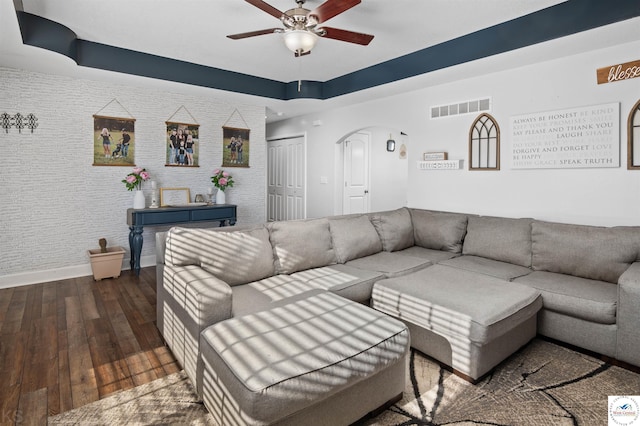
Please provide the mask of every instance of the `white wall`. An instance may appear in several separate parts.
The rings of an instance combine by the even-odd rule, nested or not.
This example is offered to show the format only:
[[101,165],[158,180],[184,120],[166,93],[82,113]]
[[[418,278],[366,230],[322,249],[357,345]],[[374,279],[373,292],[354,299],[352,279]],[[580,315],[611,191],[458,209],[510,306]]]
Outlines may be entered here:
[[[403,130],[408,136],[408,205],[414,207],[514,217],[527,216],[545,220],[598,225],[640,225],[640,173],[626,170],[627,140],[626,122],[630,109],[640,97],[640,78],[601,85],[596,85],[596,69],[605,66],[635,60],[640,49],[640,40],[630,43],[470,78],[332,111],[290,119],[268,125],[267,133],[270,138],[286,132],[308,132],[309,173],[310,217],[334,213],[329,200],[339,200],[340,185],[319,185],[317,177],[321,173],[339,176],[333,162],[336,141],[355,130],[371,126]],[[620,139],[621,167],[604,169],[539,170],[510,170],[510,116],[521,114],[608,103],[619,102],[621,109]],[[492,113],[501,128],[501,172],[467,171],[468,132],[476,114],[436,120],[429,120],[430,106],[486,97],[492,97]],[[465,170],[449,171],[419,171],[416,164],[424,151],[448,151],[450,159],[465,159]],[[491,61],[504,61],[504,57],[490,58],[456,67],[475,67],[486,68]],[[533,48],[543,49],[553,45],[542,44]],[[316,128],[310,124],[319,121],[324,124]]]
[[[131,171],[130,167],[93,167],[93,114],[110,115],[126,109],[135,119],[136,165],[146,168],[160,187],[188,187],[193,195],[207,192],[212,171],[222,163],[222,126],[251,128],[250,168],[230,168],[236,185],[227,191],[227,203],[238,204],[238,224],[259,223],[265,221],[265,108],[253,105],[232,105],[218,100],[203,90],[201,95],[185,94],[29,72],[0,67],[0,113],[35,113],[39,126],[32,135],[26,128],[20,133],[14,128],[0,134],[1,163],[0,168],[0,287],[91,274],[86,250],[98,247],[98,239],[104,237],[110,246],[117,245],[128,248],[128,228],[126,224],[126,209],[132,206],[132,195],[120,181]],[[165,123],[183,105],[200,126],[199,168],[165,167]],[[154,233],[161,228],[148,227],[144,229],[142,259],[148,264],[154,261]],[[145,183],[144,189],[149,203],[150,185]],[[186,115],[182,109],[177,115]],[[124,262],[128,267],[128,254]],[[105,111],[100,110],[111,102]]]
[[[401,145],[407,145],[406,136],[400,134],[401,130],[375,127],[370,129],[372,131],[371,156],[371,211],[378,211],[390,210],[407,205],[408,173],[408,155],[401,159],[400,153]],[[386,149],[386,143],[390,136],[396,141],[395,151],[389,153]]]

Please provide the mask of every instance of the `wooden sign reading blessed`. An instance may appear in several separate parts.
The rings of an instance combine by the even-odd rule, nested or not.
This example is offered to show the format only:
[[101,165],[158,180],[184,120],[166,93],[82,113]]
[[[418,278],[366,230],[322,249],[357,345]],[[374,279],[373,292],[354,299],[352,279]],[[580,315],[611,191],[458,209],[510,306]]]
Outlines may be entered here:
[[597,69],[597,83],[602,84],[639,77],[640,77],[640,60],[639,60]]

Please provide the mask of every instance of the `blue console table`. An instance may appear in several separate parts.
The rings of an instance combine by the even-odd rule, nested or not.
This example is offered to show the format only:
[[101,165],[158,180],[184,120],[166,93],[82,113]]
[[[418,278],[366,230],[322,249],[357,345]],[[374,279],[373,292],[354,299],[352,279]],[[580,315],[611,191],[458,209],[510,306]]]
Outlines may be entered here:
[[131,257],[130,264],[133,271],[139,276],[140,271],[140,259],[143,242],[142,232],[144,226],[151,226],[168,225],[206,221],[219,221],[219,226],[234,225],[236,224],[237,205],[224,204],[226,205],[171,207],[136,209],[131,208],[127,210],[127,224],[130,230],[129,237],[129,242]]

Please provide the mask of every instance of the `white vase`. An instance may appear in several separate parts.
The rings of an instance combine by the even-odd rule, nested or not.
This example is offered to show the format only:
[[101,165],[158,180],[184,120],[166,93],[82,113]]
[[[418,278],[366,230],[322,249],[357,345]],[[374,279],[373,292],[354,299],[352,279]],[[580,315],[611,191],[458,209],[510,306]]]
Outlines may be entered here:
[[218,190],[216,194],[216,204],[226,204],[226,196],[225,192],[219,189]]
[[133,204],[133,208],[136,209],[144,209],[145,207],[145,196],[142,190],[134,190]]

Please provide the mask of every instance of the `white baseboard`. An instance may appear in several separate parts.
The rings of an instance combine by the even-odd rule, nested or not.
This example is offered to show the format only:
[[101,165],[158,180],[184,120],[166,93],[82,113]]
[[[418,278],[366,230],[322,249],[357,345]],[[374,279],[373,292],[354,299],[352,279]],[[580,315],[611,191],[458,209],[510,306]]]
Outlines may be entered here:
[[[0,289],[54,281],[87,276],[91,276],[93,274],[90,263],[77,265],[53,269],[36,271],[32,271],[0,276]],[[141,267],[154,266],[156,262],[156,255],[141,256]],[[130,270],[130,258],[123,259],[122,270]]]

